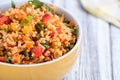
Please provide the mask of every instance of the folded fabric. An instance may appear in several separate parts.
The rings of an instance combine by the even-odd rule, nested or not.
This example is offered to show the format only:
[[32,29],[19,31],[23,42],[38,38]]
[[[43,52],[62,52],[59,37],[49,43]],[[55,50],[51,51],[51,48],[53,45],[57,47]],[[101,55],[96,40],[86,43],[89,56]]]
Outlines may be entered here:
[[80,0],[81,4],[82,4],[83,8],[93,15],[102,19],[106,21],[115,25],[120,28],[120,0]]

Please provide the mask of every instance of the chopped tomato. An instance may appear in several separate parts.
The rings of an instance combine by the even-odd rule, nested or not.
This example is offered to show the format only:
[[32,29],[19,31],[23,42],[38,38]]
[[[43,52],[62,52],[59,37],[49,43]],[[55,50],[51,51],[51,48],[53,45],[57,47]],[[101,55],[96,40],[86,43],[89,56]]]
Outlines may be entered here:
[[5,61],[5,57],[4,56],[0,56],[0,62],[4,62]]
[[60,42],[65,42],[66,40],[64,38],[60,38]]
[[54,36],[55,32],[52,32],[48,35],[52,38]]
[[24,19],[25,17],[26,16],[22,13],[17,13],[16,16],[17,14],[17,19],[20,21]]
[[10,22],[10,18],[7,16],[2,16],[4,17],[0,17],[0,24],[9,24]]
[[70,21],[69,25],[71,26],[75,26],[75,23],[72,21]]
[[42,55],[43,49],[43,48],[38,46],[34,46],[32,52],[33,50],[33,52],[35,56],[36,57],[40,57]]
[[42,17],[42,21],[45,22],[46,22],[51,19],[51,15],[50,14],[46,14]]
[[61,28],[59,27],[55,29],[58,31],[56,32],[61,33]]

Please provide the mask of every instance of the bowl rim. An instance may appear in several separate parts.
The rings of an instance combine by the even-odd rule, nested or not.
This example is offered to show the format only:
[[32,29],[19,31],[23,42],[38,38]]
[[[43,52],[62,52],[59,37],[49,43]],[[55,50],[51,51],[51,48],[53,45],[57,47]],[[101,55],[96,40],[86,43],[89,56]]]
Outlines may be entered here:
[[[61,9],[61,11],[67,13],[65,14],[69,14],[70,17],[71,15],[71,19],[72,17],[74,21],[78,27],[78,31],[76,44],[74,46],[71,50],[64,55],[56,59],[46,62],[35,64],[12,64],[1,62],[0,61],[0,65],[10,66],[19,67],[30,67],[41,66],[50,64],[58,61],[66,57],[72,53],[79,45],[80,43],[81,45],[82,39],[82,29],[81,25],[78,21],[76,17],[70,13],[71,12],[59,6],[54,5],[57,6],[55,7]],[[49,5],[54,3],[50,3],[44,2],[45,3]],[[15,1],[18,2],[22,2],[22,3],[26,1],[21,1],[23,0],[19,1]],[[5,4],[10,3],[6,1],[7,2],[2,3]]]

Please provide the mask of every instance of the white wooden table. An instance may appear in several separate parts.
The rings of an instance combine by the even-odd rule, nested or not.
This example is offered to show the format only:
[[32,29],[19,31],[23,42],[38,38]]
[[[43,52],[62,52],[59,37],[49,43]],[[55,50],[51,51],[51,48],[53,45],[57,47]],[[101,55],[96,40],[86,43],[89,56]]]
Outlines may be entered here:
[[80,53],[80,55],[76,63],[73,68],[66,76],[63,80],[120,80],[120,29],[119,29],[108,23],[91,15],[84,11],[80,4],[79,0],[41,0],[47,2],[51,2],[57,5],[58,6],[62,7],[66,9],[71,13],[78,19],[82,26],[83,34],[83,38],[82,49]]

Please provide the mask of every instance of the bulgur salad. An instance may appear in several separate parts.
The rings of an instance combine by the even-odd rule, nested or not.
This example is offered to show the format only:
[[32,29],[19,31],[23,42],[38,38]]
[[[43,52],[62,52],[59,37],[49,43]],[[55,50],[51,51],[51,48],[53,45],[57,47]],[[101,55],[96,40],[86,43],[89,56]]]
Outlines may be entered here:
[[38,0],[29,0],[29,1],[20,6],[16,6],[14,2],[12,0],[11,4],[11,8],[6,11],[2,13],[0,11],[0,62],[4,62],[12,64],[34,64],[41,63],[53,60],[62,56],[71,50],[74,46],[76,42],[77,38],[77,28],[74,23],[73,21],[69,21],[65,20],[64,15],[65,14],[59,15],[56,13],[55,12],[55,6],[53,5],[48,5]]

